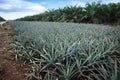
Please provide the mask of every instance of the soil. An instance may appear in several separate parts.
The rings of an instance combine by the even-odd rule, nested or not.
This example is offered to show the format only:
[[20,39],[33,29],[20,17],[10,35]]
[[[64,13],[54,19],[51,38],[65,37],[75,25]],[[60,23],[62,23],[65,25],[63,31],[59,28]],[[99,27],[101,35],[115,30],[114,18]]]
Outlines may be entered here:
[[0,74],[0,80],[27,80],[27,75],[29,70],[28,66],[23,65],[23,64],[18,61],[15,61],[13,56],[12,55],[13,51],[9,49],[9,45],[8,42],[10,39],[11,38],[10,33],[11,32],[10,27],[11,26],[7,25],[3,27],[5,28],[3,29],[0,28],[0,65],[2,65],[3,69],[2,73],[1,71]]

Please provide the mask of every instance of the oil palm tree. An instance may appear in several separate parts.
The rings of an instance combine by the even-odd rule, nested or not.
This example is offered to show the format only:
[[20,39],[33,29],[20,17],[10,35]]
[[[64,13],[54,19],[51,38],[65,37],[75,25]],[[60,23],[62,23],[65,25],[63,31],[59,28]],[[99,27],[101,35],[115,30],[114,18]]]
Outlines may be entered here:
[[118,19],[114,16],[116,15],[118,11],[117,6],[118,8],[117,4],[113,3],[112,3],[108,4],[108,6],[110,11],[109,15],[110,13],[109,17],[110,15],[109,20],[110,23],[118,21],[116,20]]
[[98,3],[92,2],[94,3],[89,4],[91,3],[87,3],[85,8],[84,9],[84,13],[85,13],[82,19],[83,21],[86,20],[88,21],[86,22],[94,22],[96,11],[96,10],[101,4],[99,1]]
[[110,14],[108,13],[110,13],[110,9],[109,8],[106,4],[103,4],[97,8],[96,11],[95,17],[97,18],[99,23],[107,23],[105,22],[109,21]]

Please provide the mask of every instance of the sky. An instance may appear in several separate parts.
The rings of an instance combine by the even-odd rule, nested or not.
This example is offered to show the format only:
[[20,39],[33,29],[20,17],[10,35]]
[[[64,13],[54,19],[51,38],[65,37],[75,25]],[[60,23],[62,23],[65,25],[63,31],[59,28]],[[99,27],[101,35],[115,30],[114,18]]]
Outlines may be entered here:
[[104,1],[100,0],[0,0],[0,16],[6,19],[7,20],[11,20],[19,18],[26,16],[34,15],[37,14],[42,13],[47,10],[49,9],[53,9],[62,8],[66,6],[72,5],[76,5],[85,6],[85,5],[88,1],[89,3],[93,2],[96,2],[101,1],[103,3],[107,3],[105,4],[113,2],[114,3],[120,2],[120,0],[102,0]]

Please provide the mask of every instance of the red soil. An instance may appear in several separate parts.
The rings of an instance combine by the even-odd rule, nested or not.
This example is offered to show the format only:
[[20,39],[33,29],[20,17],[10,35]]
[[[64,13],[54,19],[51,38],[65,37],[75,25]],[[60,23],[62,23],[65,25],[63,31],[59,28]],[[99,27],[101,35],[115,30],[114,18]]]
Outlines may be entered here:
[[[9,45],[7,43],[8,40],[10,40],[11,36],[9,36],[10,30],[9,29],[3,30],[5,29],[0,29],[0,65],[2,65],[4,69],[3,72],[0,73],[0,78],[2,78],[4,80],[27,80],[27,74],[29,70],[29,68],[25,66],[21,65],[23,64],[17,61],[12,60],[15,59],[11,56],[12,50],[9,50],[8,47]],[[10,26],[5,26],[8,27]]]

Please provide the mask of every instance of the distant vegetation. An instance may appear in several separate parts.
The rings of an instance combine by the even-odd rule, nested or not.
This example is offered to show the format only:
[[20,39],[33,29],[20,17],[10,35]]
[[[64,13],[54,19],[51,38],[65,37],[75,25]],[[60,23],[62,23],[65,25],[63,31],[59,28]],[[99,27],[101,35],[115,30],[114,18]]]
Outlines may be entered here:
[[120,24],[120,3],[114,3],[104,4],[97,2],[99,3],[92,2],[94,3],[87,3],[85,7],[77,6],[69,6],[62,8],[49,10],[39,14],[31,16],[27,16],[23,18],[18,19],[16,20],[29,21],[44,21],[59,22],[70,22],[85,23],[100,23],[107,24],[105,23],[114,24],[112,23]]
[[3,19],[0,15],[0,21],[5,21],[5,19]]

